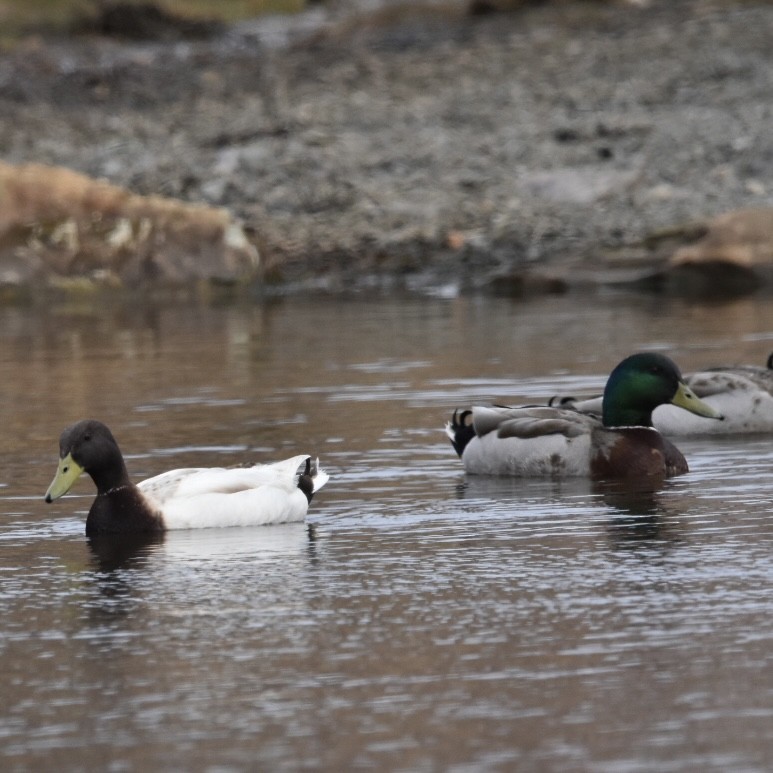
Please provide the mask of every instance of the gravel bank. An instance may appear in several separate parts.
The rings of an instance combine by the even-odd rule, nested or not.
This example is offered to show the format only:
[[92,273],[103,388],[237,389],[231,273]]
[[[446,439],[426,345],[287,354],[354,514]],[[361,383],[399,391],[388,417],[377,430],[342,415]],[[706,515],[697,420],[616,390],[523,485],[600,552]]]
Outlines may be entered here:
[[0,154],[5,161],[61,164],[143,193],[155,193],[229,207],[249,224],[273,275],[291,283],[341,289],[358,285],[404,283],[412,287],[481,287],[497,276],[543,275],[592,268],[603,256],[633,254],[646,235],[725,210],[773,205],[773,126],[770,85],[773,79],[773,3],[661,1],[642,7],[587,2],[548,4],[511,13],[469,17],[448,8],[333,15],[321,10],[290,20],[269,19],[239,24],[206,38],[136,42],[87,36],[56,40],[30,38],[0,57]]

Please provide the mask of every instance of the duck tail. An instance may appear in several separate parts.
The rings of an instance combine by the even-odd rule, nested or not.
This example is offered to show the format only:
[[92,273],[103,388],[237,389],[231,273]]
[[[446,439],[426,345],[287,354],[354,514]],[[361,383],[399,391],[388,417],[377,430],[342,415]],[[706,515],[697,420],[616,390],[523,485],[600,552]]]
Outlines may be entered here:
[[307,457],[305,463],[304,471],[299,475],[297,486],[303,492],[309,502],[311,502],[313,495],[325,485],[329,479],[329,475],[320,468],[318,458],[314,459]]
[[460,458],[461,458],[465,448],[472,438],[475,437],[476,433],[471,421],[467,421],[468,417],[472,417],[472,411],[468,409],[463,411],[455,410],[452,419],[445,426],[445,431],[450,440],[453,447]]

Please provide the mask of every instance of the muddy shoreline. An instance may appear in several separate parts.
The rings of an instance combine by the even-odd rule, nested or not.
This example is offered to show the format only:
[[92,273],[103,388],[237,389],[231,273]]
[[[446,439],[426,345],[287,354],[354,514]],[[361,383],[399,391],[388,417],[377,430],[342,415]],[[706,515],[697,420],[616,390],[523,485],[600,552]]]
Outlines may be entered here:
[[89,35],[55,39],[33,36],[0,55],[0,154],[7,163],[39,162],[66,166],[144,194],[159,194],[226,207],[245,221],[262,254],[266,279],[286,287],[338,290],[374,286],[453,291],[493,287],[559,289],[566,278],[656,260],[647,237],[724,211],[773,205],[773,140],[770,93],[773,70],[773,4],[758,2],[664,2],[646,4],[550,3],[511,13],[469,17],[450,8],[348,15],[319,9],[297,18],[256,20],[217,30],[203,38],[132,41]]

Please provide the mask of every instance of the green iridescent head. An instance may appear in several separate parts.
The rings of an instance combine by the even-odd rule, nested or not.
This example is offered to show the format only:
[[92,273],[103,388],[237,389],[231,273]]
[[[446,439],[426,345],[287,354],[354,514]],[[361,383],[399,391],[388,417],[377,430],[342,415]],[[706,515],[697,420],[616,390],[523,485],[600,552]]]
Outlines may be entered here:
[[610,427],[633,426],[652,426],[652,412],[659,405],[669,403],[683,408],[697,415],[709,418],[722,419],[722,415],[698,398],[685,383],[676,364],[667,357],[656,353],[639,353],[626,358],[612,371],[605,387],[603,401],[603,424]]

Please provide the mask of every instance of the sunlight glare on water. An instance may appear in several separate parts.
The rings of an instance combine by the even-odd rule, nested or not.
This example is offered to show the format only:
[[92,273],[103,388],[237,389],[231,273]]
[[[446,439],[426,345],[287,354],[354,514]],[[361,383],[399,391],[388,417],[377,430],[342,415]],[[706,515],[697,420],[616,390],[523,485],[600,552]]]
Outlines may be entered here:
[[[466,476],[441,430],[453,409],[477,402],[541,402],[556,394],[597,392],[617,360],[637,349],[665,350],[686,370],[724,362],[763,364],[773,343],[773,310],[762,300],[711,307],[614,295],[604,300],[571,297],[531,300],[292,300],[266,305],[3,308],[4,430],[0,435],[0,591],[3,706],[0,710],[0,765],[3,769],[412,770],[764,771],[773,763],[773,643],[771,529],[773,450],[766,436],[680,440],[692,471],[653,490],[595,485],[583,480],[520,480]],[[332,479],[311,503],[307,522],[249,529],[203,530],[121,541],[85,539],[83,520],[95,492],[87,478],[52,506],[42,499],[55,470],[58,434],[65,425],[86,415],[102,419],[114,430],[135,480],[175,467],[274,460],[305,451],[319,456]]]

